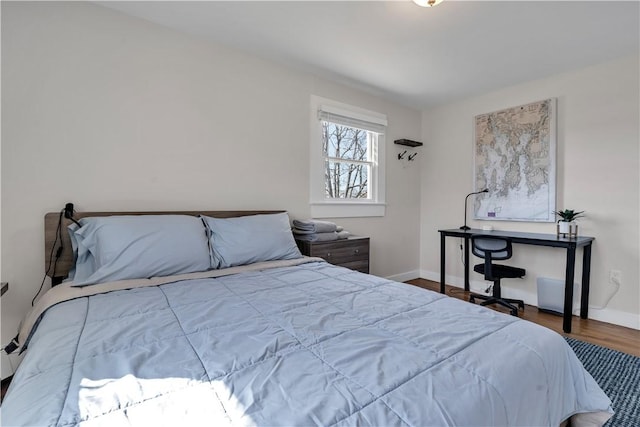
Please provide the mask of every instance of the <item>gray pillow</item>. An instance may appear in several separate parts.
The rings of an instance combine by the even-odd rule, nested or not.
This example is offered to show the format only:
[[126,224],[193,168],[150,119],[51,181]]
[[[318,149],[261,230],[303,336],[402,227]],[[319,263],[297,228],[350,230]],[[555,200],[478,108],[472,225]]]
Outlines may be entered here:
[[[95,264],[95,260],[90,251],[86,250],[84,246],[80,256],[78,256],[78,241],[75,233],[79,228],[78,224],[73,223],[68,226],[68,231],[70,238],[75,261],[74,265],[70,271],[65,282],[74,280],[77,271],[78,277],[84,278],[88,277],[95,272],[97,268]],[[86,219],[80,219],[79,223],[86,222]]]
[[84,218],[80,220],[82,227],[70,231],[73,235],[72,241],[77,246],[76,265],[71,286],[82,286],[111,281],[173,275],[207,270],[211,268],[207,236],[207,232],[200,218],[183,215],[142,215],[138,216],[117,216]]
[[276,214],[256,215],[223,219],[202,216],[209,230],[212,264],[213,268],[224,268],[264,261],[301,258],[302,256],[295,242],[287,213],[280,213]]

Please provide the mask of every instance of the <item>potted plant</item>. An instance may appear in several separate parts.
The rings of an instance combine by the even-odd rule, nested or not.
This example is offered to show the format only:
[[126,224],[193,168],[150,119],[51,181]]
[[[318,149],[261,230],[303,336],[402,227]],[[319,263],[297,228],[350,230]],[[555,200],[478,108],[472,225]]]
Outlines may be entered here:
[[571,232],[572,225],[575,225],[575,220],[583,216],[584,211],[577,212],[569,209],[566,209],[562,211],[555,211],[553,212],[561,218],[558,222],[558,233],[563,234],[576,234],[575,232]]

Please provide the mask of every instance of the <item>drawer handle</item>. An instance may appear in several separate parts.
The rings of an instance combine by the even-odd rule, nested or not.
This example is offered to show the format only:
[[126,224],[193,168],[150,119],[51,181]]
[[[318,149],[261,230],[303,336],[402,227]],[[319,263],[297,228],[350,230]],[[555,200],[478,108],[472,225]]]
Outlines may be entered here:
[[360,250],[359,252],[359,249],[355,249],[354,252],[354,254],[359,254]]
[[326,256],[329,258],[330,256],[331,258],[331,254],[329,251]]

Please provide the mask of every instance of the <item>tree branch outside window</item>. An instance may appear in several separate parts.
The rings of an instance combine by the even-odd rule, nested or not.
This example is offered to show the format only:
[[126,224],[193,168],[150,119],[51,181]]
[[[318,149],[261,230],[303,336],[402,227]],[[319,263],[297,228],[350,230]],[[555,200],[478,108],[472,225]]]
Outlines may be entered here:
[[365,199],[369,197],[368,183],[372,164],[370,153],[370,132],[364,130],[323,121],[322,126],[323,150],[325,157],[325,192],[327,198],[350,199]]

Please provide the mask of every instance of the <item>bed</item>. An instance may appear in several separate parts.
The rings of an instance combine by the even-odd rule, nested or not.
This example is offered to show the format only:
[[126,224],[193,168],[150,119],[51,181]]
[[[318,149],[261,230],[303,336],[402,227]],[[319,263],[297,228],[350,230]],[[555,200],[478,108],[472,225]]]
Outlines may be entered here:
[[[80,277],[81,266],[75,265],[74,280],[56,286],[41,297],[22,325],[19,339],[25,354],[2,405],[2,425],[269,425],[480,426],[558,426],[570,419],[573,425],[601,425],[612,415],[611,402],[585,370],[561,336],[538,325],[430,291],[328,264],[320,259],[299,256],[290,246],[281,212],[231,212],[203,224],[210,269],[121,279],[121,266],[99,274],[91,272],[96,281]],[[66,241],[76,252],[56,269],[64,274],[82,259],[82,243]],[[165,268],[144,258],[156,255],[157,248],[133,258],[131,264]],[[47,228],[47,255],[56,235]],[[256,257],[256,247],[266,246],[266,252]],[[205,263],[201,253],[188,255]],[[87,219],[107,215],[86,213]]]

